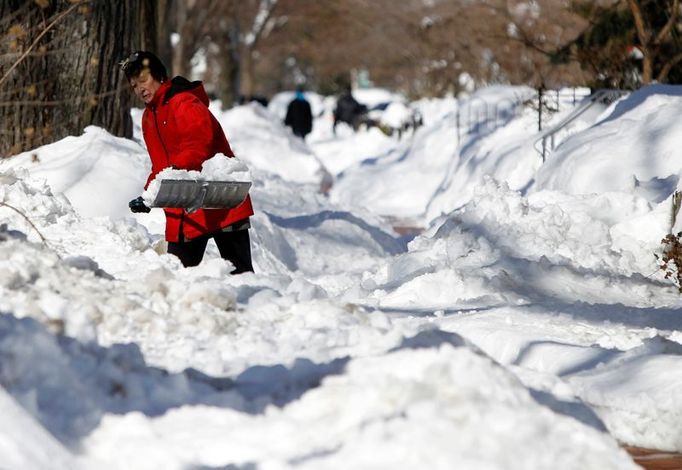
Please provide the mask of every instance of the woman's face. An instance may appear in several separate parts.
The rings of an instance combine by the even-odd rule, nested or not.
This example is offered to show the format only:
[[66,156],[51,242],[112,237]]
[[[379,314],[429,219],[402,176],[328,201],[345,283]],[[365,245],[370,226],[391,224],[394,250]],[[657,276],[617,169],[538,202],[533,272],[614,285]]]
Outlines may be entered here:
[[162,84],[154,78],[149,72],[148,70],[142,70],[142,72],[136,77],[131,78],[129,82],[135,95],[139,98],[146,104],[150,103],[159,88]]

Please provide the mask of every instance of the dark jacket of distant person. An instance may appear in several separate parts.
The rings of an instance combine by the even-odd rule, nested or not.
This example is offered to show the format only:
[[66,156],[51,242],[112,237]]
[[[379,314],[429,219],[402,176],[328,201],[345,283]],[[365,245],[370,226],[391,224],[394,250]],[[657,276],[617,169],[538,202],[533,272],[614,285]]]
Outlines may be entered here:
[[311,107],[308,101],[306,100],[303,91],[297,91],[294,99],[289,103],[284,123],[287,126],[291,127],[294,134],[299,137],[303,138],[312,131],[312,116]]
[[367,111],[367,107],[361,104],[353,97],[350,89],[348,89],[338,98],[335,110],[334,111],[334,125],[338,122],[344,122],[353,125],[358,117]]

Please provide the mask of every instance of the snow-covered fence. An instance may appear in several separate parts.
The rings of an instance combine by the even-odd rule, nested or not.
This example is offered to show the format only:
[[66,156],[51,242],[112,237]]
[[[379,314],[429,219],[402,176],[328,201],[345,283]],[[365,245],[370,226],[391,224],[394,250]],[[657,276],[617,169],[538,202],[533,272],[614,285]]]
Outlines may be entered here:
[[591,95],[592,91],[588,88],[563,88],[561,89],[553,90],[539,89],[536,93],[535,99],[529,102],[537,105],[538,121],[538,131],[543,131],[543,117],[548,118],[567,107],[574,107]]
[[456,122],[458,142],[460,142],[463,136],[473,132],[482,135],[488,134],[508,123],[513,117],[517,115],[522,108],[524,101],[521,97],[504,99],[493,102],[488,102],[481,98],[477,97],[472,97],[458,106],[456,114]]
[[[557,123],[546,129],[542,130],[542,98],[543,94],[539,92],[539,98],[538,115],[539,129],[541,133],[535,143],[535,147],[544,162],[548,153],[556,148],[560,142],[557,137],[559,132],[577,119],[596,104],[608,105],[627,93],[626,91],[614,89],[602,89],[582,98],[580,102],[574,101],[575,109]],[[557,106],[556,111],[559,111],[560,96],[557,94],[556,102]]]

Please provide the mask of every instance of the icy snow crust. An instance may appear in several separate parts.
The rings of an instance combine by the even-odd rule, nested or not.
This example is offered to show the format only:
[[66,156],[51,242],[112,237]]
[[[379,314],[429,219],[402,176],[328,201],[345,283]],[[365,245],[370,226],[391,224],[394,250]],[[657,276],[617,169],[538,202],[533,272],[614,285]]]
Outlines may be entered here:
[[[9,468],[123,468],[502,469],[612,469],[637,468],[617,443],[681,451],[682,321],[677,290],[657,272],[653,256],[670,225],[670,195],[676,188],[682,157],[671,151],[681,134],[674,116],[682,111],[681,93],[676,87],[646,88],[576,124],[544,165],[533,146],[535,115],[523,107],[497,129],[455,129],[455,107],[483,101],[506,103],[529,90],[507,87],[480,90],[475,97],[418,102],[427,125],[401,140],[363,129],[356,134],[340,127],[334,137],[328,117],[334,102],[317,99],[318,117],[306,144],[293,136],[273,111],[252,104],[224,112],[212,105],[240,160],[220,159],[221,164],[249,166],[255,212],[251,234],[256,273],[232,277],[212,244],[201,266],[185,269],[164,250],[162,211],[135,216],[126,213],[127,201],[140,194],[149,169],[144,147],[96,128],[0,163],[0,452]],[[424,225],[425,231],[412,240],[393,231],[392,222]],[[636,140],[647,136],[652,143],[644,161]],[[608,140],[623,144],[616,153],[606,154]],[[334,184],[328,197],[319,192],[330,177]],[[654,108],[671,119],[655,119]]]

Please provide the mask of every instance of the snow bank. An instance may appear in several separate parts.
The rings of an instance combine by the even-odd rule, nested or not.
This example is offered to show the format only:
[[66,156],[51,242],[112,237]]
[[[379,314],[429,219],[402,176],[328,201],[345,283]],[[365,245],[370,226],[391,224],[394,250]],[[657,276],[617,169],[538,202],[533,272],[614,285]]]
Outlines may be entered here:
[[130,140],[113,136],[103,129],[93,126],[85,127],[83,135],[67,137],[61,140],[18,155],[0,162],[0,171],[17,168],[27,168],[32,176],[46,179],[55,194],[61,194],[67,197],[71,203],[82,214],[87,217],[108,216],[119,218],[129,214],[128,201],[140,195],[142,187],[140,181],[144,182],[151,168],[147,154],[141,146]]
[[[542,192],[527,198],[488,178],[470,203],[436,222],[427,232],[410,243],[409,252],[394,259],[372,275],[366,272],[363,282],[364,287],[372,290],[382,306],[398,308],[449,308],[469,302],[496,303],[535,301],[539,296],[571,301],[594,297],[598,288],[600,301],[622,302],[634,305],[654,305],[658,303],[674,303],[676,298],[672,291],[662,292],[659,281],[642,279],[656,271],[653,256],[666,229],[668,214],[665,205],[653,212],[648,202],[635,196],[627,198],[618,193],[605,193],[596,198],[585,198]],[[635,225],[647,225],[651,230],[651,236],[643,239],[631,234],[630,228]]]
[[[457,108],[448,110],[427,108],[427,122],[440,117],[429,125],[419,129],[412,140],[385,146],[383,153],[370,154],[355,165],[345,167],[331,193],[333,201],[351,205],[363,205],[378,214],[402,219],[404,223],[423,226],[443,213],[449,212],[470,200],[476,187],[489,175],[506,182],[514,189],[521,188],[528,184],[542,161],[532,147],[533,139],[526,136],[533,133],[532,110],[528,109],[517,117],[515,105],[533,92],[526,87],[506,87],[498,86],[480,91],[459,106],[461,114],[459,123],[456,112]],[[487,135],[482,129],[470,128],[469,119],[487,117],[496,121],[500,128]],[[459,124],[462,142],[458,142],[458,126]]]
[[226,133],[231,146],[236,156],[245,162],[252,170],[256,169],[276,175],[288,181],[299,183],[308,183],[319,184],[325,176],[325,169],[313,153],[308,149],[303,141],[292,134],[290,129],[286,128],[278,119],[259,104],[252,103],[248,105],[236,107],[224,112],[212,109]]
[[366,206],[379,215],[390,216],[408,221],[419,218],[442,180],[444,170],[456,153],[456,142],[451,133],[452,122],[444,120],[433,126],[420,128],[412,139],[396,145],[385,154],[375,158],[367,159],[345,170],[331,191],[331,200],[351,206]]
[[[367,131],[334,136],[324,116],[307,144],[291,135],[272,114],[255,104],[217,113],[253,178],[252,196],[256,210],[251,231],[256,272],[229,277],[230,268],[211,243],[201,266],[186,269],[163,248],[161,212],[113,219],[119,208],[100,204],[98,198],[126,203],[140,191],[149,169],[143,148],[89,127],[83,135],[52,144],[60,153],[38,149],[38,162],[25,153],[0,171],[0,201],[21,211],[31,222],[6,206],[0,209],[0,403],[26,443],[0,432],[0,446],[21,466],[40,468],[44,455],[69,468],[74,459],[85,468],[186,468],[191,467],[326,468],[509,468],[509,461],[523,468],[633,468],[610,435],[627,444],[681,450],[677,428],[682,411],[674,396],[681,383],[679,294],[657,273],[653,253],[667,228],[675,170],[663,162],[639,175],[637,189],[580,194],[535,181],[541,160],[533,147],[535,116],[531,111],[503,114],[496,129],[475,126],[463,130],[459,143],[450,101],[430,106],[432,121],[404,141]],[[556,153],[592,132],[591,145],[607,138],[613,121],[622,126],[621,139],[629,139],[626,129],[656,118],[648,108],[664,92],[618,103],[595,127],[585,121]],[[118,181],[99,181],[98,196],[76,190],[68,198],[39,179],[81,181],[113,162],[110,174],[133,174],[136,194],[120,194]],[[340,179],[330,198],[318,192],[321,167],[316,152],[325,161],[346,157],[333,168]],[[390,222],[407,218],[430,225],[410,242],[392,232]],[[504,109],[513,89],[493,88],[458,106],[483,102]],[[616,181],[635,167],[631,160],[624,168],[611,164]],[[566,176],[573,156],[554,169]],[[46,441],[39,425],[57,437],[58,444]],[[659,122],[667,147],[670,129]],[[28,456],[29,444],[46,453]]]
[[[9,469],[42,470],[47,468],[57,470],[76,470],[81,468],[72,454],[65,448],[10,396],[0,386],[0,413],[3,418],[4,426],[0,427],[0,451],[3,461],[2,465]],[[4,334],[0,328],[0,337]]]
[[[670,205],[663,203],[653,208],[643,197],[608,192],[595,196],[576,196],[545,191],[525,197],[489,179],[466,206],[438,220],[428,232],[412,241],[408,251],[374,272],[365,274],[362,283],[380,307],[402,311],[434,312],[447,328],[465,334],[498,361],[560,379],[538,393],[568,398],[573,416],[584,415],[576,403],[590,405],[611,433],[621,441],[633,445],[674,450],[681,448],[674,424],[682,412],[680,405],[669,393],[682,382],[682,375],[675,372],[680,366],[677,311],[680,302],[678,293],[657,274],[653,254],[667,228]],[[550,310],[557,309],[571,320],[558,320]],[[502,312],[485,316],[481,312],[497,308]],[[544,304],[550,300],[541,310],[533,307],[537,302]],[[466,311],[476,315],[469,318],[460,318]]]
[[615,103],[603,115],[598,124],[569,138],[554,152],[538,172],[532,190],[550,189],[575,194],[588,194],[615,191],[639,195],[652,202],[662,202],[677,188],[682,159],[679,149],[679,137],[682,133],[682,125],[679,116],[682,111],[682,90],[677,86],[652,85],[633,92],[630,96]]
[[392,152],[397,144],[395,140],[384,134],[381,130],[374,128],[356,133],[349,127],[337,126],[337,136],[332,134],[330,122],[326,134],[321,131],[308,143],[331,174],[338,177],[351,167],[361,165],[365,161],[369,164]]
[[[166,456],[172,453],[178,461],[214,467],[231,463],[239,466],[256,465],[268,468],[302,468],[309,469],[354,468],[441,469],[466,468],[507,469],[512,461],[521,468],[535,469],[560,468],[637,468],[609,437],[568,418],[557,419],[551,412],[537,404],[513,376],[484,356],[466,347],[460,337],[436,331],[418,335],[387,354],[352,359],[340,370],[326,376],[318,387],[279,408],[268,408],[264,414],[250,415],[236,411],[202,407],[176,409],[154,420],[144,421],[137,416],[109,417],[85,443],[96,455],[110,455],[115,462],[145,462],[137,468],[182,468]],[[184,437],[182,446],[177,446],[174,430],[186,428],[197,419],[203,423],[200,429]],[[125,439],[132,431],[139,439]],[[223,436],[221,442],[212,441],[215,435]]]

